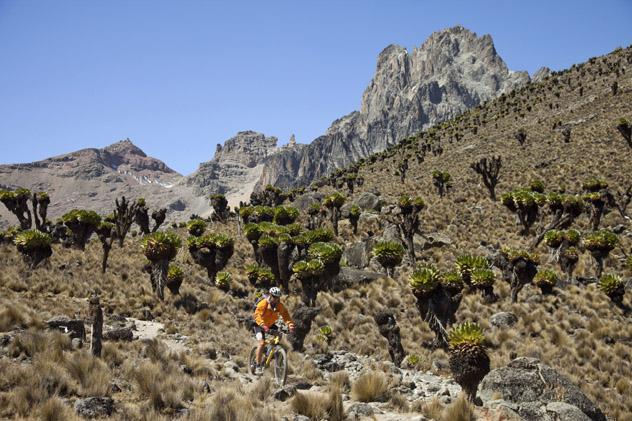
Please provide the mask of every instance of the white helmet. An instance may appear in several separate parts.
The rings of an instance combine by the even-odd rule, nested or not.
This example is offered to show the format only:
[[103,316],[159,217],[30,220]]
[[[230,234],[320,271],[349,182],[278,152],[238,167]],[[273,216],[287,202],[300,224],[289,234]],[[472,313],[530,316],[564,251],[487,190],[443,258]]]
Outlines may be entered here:
[[282,293],[280,288],[276,287],[271,287],[269,291],[270,295],[274,296],[275,297],[281,297]]

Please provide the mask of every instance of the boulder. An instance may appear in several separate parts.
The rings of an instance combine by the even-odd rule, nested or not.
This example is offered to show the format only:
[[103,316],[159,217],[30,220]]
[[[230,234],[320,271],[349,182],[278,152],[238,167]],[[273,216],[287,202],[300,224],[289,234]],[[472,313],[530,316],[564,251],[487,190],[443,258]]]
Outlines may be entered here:
[[366,403],[356,403],[351,405],[347,411],[348,417],[351,419],[362,419],[365,417],[371,417],[375,414],[375,410],[370,404]]
[[[505,367],[492,370],[483,380],[479,386],[479,396],[484,402],[489,401],[500,392],[503,400],[518,405],[516,412],[527,421],[544,419],[542,414],[547,412],[546,406],[554,402],[562,402],[568,405],[575,407],[593,421],[606,421],[606,417],[600,409],[584,395],[582,391],[567,378],[548,366],[541,363],[538,359],[522,357],[513,360]],[[553,405],[553,409],[561,411],[565,414],[572,413],[572,409],[558,405]]]
[[57,316],[48,320],[47,323],[49,329],[59,330],[69,335],[71,339],[77,338],[85,342],[86,337],[84,321],[79,319],[71,319],[66,316]]
[[428,233],[423,235],[415,234],[413,238],[414,245],[416,252],[421,252],[428,249],[440,247],[450,246],[454,243],[451,238],[443,234],[439,233]]
[[376,194],[368,192],[364,192],[352,202],[363,210],[374,211],[379,211],[382,206],[382,200]]
[[91,397],[83,399],[78,399],[75,403],[74,408],[77,414],[85,418],[93,418],[108,417],[112,414],[114,406],[113,399],[109,397]]
[[108,330],[103,333],[103,340],[114,341],[133,341],[133,330],[131,326],[126,326],[124,327],[119,327]]
[[343,267],[332,283],[335,291],[339,291],[357,284],[366,283],[370,282],[384,276],[385,275],[372,271],[366,271],[347,267]]
[[376,214],[366,212],[362,212],[359,219],[358,224],[358,231],[362,233],[366,233],[370,237],[378,233],[381,229],[381,224],[380,217]]
[[507,312],[500,312],[496,313],[490,317],[490,323],[494,326],[501,328],[504,328],[512,326],[518,321],[517,317],[513,313]]
[[371,251],[373,246],[373,240],[366,241],[362,241],[354,243],[344,249],[343,256],[349,266],[359,269],[363,269],[367,267],[369,263],[371,255]]
[[324,194],[317,192],[310,192],[302,195],[296,198],[291,205],[297,208],[303,212],[307,211],[309,207],[313,204],[319,204],[322,200],[324,198]]

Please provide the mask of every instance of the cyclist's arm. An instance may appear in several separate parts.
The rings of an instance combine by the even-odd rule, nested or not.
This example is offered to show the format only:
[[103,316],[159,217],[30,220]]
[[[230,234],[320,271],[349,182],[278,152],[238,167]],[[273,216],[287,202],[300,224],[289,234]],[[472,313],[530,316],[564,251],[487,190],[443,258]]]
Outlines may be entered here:
[[283,304],[278,305],[280,306],[279,310],[282,317],[284,321],[289,328],[294,328],[294,323],[286,308]]
[[263,299],[258,303],[255,311],[254,316],[255,323],[259,326],[264,326],[263,314],[267,305],[267,300]]

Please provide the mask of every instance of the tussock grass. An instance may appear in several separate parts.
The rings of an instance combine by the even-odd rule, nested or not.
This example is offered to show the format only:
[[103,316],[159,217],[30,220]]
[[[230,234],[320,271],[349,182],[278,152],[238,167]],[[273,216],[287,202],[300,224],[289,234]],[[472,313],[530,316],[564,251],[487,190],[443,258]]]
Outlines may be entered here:
[[298,392],[291,401],[291,407],[294,412],[308,417],[311,419],[321,419],[325,418],[334,421],[341,421],[345,419],[341,393],[339,389],[335,387],[331,387],[328,393],[312,392]]
[[362,402],[371,402],[384,400],[387,396],[388,384],[386,377],[383,372],[375,371],[369,371],[360,375],[357,380],[352,384],[351,395],[354,400]]

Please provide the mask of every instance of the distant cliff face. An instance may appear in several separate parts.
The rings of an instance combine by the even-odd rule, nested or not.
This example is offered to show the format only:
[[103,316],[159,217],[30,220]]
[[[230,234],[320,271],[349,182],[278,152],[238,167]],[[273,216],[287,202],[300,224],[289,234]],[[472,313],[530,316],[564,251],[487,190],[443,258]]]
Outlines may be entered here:
[[455,27],[432,34],[424,44],[410,53],[403,47],[392,45],[383,50],[379,55],[375,75],[363,95],[360,111],[352,113],[333,122],[327,133],[299,151],[280,151],[267,159],[258,186],[272,184],[285,187],[290,185],[309,182],[337,168],[341,168],[373,153],[378,152],[408,136],[436,123],[452,118],[464,111],[529,81],[527,72],[510,72],[495,50],[491,36],[485,35],[480,37],[463,27]]
[[277,150],[277,137],[267,137],[263,134],[251,131],[243,131],[224,142],[223,146],[218,146],[213,160],[200,164],[198,170],[186,179],[186,185],[192,187],[198,195],[205,195],[216,193],[226,194],[231,200],[231,204],[236,204],[240,200],[247,201],[256,183],[260,178],[264,163],[270,155]]

